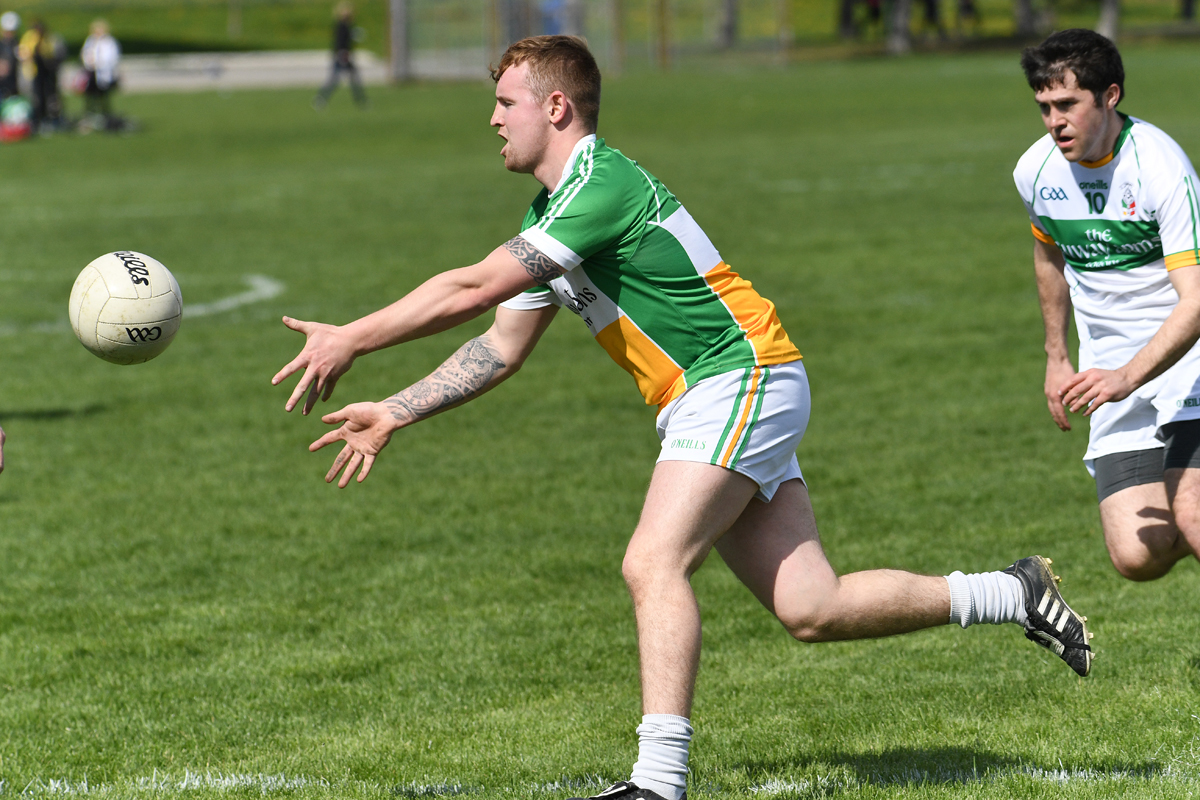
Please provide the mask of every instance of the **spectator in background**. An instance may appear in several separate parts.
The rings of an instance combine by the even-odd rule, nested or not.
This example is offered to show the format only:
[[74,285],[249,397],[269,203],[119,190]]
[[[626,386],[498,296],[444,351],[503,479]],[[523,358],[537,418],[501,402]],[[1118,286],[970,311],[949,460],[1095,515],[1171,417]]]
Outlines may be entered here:
[[20,24],[20,18],[16,12],[10,11],[0,15],[0,102],[19,93],[18,76],[19,65],[18,44],[16,32]]
[[922,0],[923,12],[923,29],[926,33],[931,29],[935,32],[939,40],[944,40],[947,36],[941,19],[940,8],[940,0]]
[[1181,5],[1181,14],[1183,19],[1189,21],[1193,20],[1195,16],[1195,0],[1182,0]]
[[82,46],[81,59],[87,79],[85,94],[86,114],[102,116],[106,123],[104,127],[108,127],[108,123],[112,118],[110,93],[117,87],[120,56],[120,46],[111,34],[108,24],[104,19],[96,19],[91,23],[89,35]]
[[980,16],[974,0],[958,0],[958,12],[956,20],[956,30],[959,36],[978,34],[980,20]]
[[323,109],[340,82],[340,77],[343,72],[347,73],[355,101],[361,107],[366,107],[367,101],[353,57],[353,50],[357,29],[353,26],[354,12],[353,6],[348,0],[344,0],[335,7],[335,22],[333,32],[333,58],[329,80],[318,92],[313,101],[313,107],[318,110]]
[[62,38],[48,31],[44,22],[40,19],[21,37],[18,50],[24,74],[30,82],[33,111],[33,126],[39,131],[44,132],[57,129],[62,121],[62,107],[58,84],[59,68],[66,55],[66,48]]

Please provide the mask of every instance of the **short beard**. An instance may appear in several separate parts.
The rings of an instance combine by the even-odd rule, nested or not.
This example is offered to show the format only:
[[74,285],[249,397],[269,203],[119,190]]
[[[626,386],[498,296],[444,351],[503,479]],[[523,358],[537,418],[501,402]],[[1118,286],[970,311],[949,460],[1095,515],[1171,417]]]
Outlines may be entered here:
[[549,137],[547,136],[540,141],[531,143],[521,151],[514,152],[510,141],[510,155],[506,157],[505,164],[506,169],[515,173],[526,174],[532,174],[538,166],[547,147]]

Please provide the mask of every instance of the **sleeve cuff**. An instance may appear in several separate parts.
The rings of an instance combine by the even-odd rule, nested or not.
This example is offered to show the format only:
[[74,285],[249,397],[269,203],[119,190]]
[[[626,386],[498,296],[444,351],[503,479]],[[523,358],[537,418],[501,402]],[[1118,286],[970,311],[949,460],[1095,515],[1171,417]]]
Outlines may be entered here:
[[1055,240],[1050,235],[1043,231],[1031,222],[1030,224],[1032,232],[1035,238],[1046,244],[1056,244]]
[[1189,250],[1165,256],[1165,260],[1166,269],[1169,271],[1183,267],[1194,266],[1200,264],[1200,251],[1196,250]]
[[566,270],[570,271],[579,265],[583,259],[568,247],[540,229],[532,227],[519,234],[540,251]]
[[523,292],[499,304],[503,308],[519,311],[537,310],[551,306],[562,305],[556,294],[548,288],[543,288]]

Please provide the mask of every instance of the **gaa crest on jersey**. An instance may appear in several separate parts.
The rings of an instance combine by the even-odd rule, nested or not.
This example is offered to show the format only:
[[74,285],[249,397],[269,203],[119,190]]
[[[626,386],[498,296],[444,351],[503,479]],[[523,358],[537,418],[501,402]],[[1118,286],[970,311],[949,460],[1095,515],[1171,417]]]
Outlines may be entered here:
[[1121,217],[1131,217],[1136,215],[1136,198],[1134,194],[1132,184],[1128,183],[1124,183],[1120,188],[1121,208]]

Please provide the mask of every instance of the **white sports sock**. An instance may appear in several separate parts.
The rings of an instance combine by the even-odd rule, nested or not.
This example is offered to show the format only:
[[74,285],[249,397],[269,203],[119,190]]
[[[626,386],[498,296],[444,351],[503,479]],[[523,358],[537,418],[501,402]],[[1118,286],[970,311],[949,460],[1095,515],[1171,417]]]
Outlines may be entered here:
[[640,787],[654,792],[669,800],[680,800],[686,789],[688,753],[693,730],[688,719],[679,716],[663,714],[649,714],[643,716],[643,720],[636,730],[639,737],[639,757],[633,768],[630,781]]
[[966,575],[959,570],[945,577],[950,587],[951,602],[950,621],[957,622],[963,629],[974,623],[999,624],[1009,622],[1023,624],[1026,620],[1023,585],[1015,576],[999,571]]

